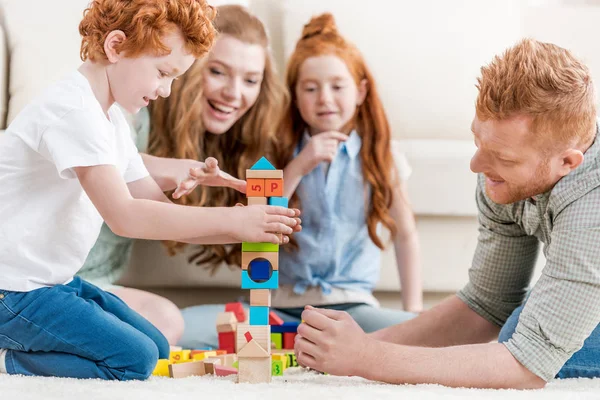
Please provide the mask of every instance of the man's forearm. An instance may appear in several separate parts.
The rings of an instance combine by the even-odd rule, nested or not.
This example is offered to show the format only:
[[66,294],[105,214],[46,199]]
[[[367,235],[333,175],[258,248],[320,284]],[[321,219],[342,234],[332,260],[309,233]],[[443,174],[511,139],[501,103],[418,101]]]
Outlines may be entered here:
[[440,347],[489,342],[498,336],[499,328],[486,320],[473,311],[454,294],[435,307],[424,312],[414,319],[375,332],[369,335],[378,340],[398,344],[428,347]]
[[402,303],[404,310],[412,312],[420,312],[423,308],[423,300],[420,256],[418,238],[415,230],[413,233],[405,237],[400,237],[395,240],[395,250],[397,266],[400,278]]
[[438,384],[455,387],[498,388],[516,388],[523,389],[544,387],[546,382],[528,370],[513,357],[503,344],[497,343],[480,344],[440,348],[428,348],[397,345],[375,341],[371,341],[365,348],[364,362],[358,362],[358,375],[368,379],[397,384],[401,383],[418,384]]

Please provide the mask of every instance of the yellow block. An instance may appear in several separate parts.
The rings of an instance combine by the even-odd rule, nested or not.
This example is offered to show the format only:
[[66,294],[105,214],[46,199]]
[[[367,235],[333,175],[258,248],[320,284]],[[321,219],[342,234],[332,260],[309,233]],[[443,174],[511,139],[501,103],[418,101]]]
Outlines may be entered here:
[[285,354],[272,354],[271,356],[272,360],[275,360],[282,361],[283,368],[284,370],[287,368],[287,364],[288,358]]
[[180,351],[176,351],[170,352],[170,361],[173,363],[180,363],[190,361],[190,356],[191,350],[182,350]]
[[196,354],[193,355],[193,360],[195,361],[199,361],[212,357],[217,357],[217,355],[216,351],[207,351],[202,353]]
[[159,376],[164,376],[168,377],[170,376],[169,371],[169,365],[171,364],[170,360],[166,359],[159,359],[155,368],[152,374],[152,375]]

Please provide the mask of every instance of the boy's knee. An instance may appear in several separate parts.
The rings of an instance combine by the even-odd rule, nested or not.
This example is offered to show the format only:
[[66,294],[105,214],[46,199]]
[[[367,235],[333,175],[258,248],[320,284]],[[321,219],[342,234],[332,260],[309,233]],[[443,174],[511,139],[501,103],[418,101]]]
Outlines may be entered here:
[[124,368],[125,372],[122,376],[121,380],[145,380],[151,375],[155,368],[159,357],[159,349],[156,343],[148,337],[144,336],[137,343],[135,346],[131,346],[124,352],[123,356],[126,360]]

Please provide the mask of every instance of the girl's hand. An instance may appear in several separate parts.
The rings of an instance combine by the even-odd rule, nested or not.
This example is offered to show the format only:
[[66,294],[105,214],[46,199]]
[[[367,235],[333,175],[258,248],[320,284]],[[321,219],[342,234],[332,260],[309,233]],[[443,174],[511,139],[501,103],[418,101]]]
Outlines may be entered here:
[[[276,244],[284,244],[289,242],[289,236],[293,233],[301,230],[300,210],[287,208],[278,206],[265,206],[261,205],[243,206],[239,203],[238,206],[231,209],[233,223],[231,235],[242,242],[268,242]],[[283,234],[281,240],[279,234]]]
[[339,143],[347,140],[348,136],[342,133],[335,131],[330,131],[313,135],[297,157],[303,159],[303,174],[305,175],[312,171],[318,164],[324,161],[331,162],[337,153]]
[[180,182],[173,194],[173,199],[178,199],[181,197],[190,193],[199,185],[218,187],[230,187],[242,193],[246,193],[246,181],[238,179],[220,170],[218,166],[218,162],[214,157],[210,157],[205,160],[205,163],[199,163],[201,166],[194,168],[190,168],[187,178]]

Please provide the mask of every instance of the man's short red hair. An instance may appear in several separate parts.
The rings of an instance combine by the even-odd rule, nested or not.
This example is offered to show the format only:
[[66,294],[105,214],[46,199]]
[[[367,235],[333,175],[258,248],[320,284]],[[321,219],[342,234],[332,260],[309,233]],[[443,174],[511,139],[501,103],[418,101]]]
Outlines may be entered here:
[[106,37],[111,31],[120,30],[124,32],[127,38],[118,50],[125,52],[130,57],[134,57],[144,53],[152,53],[158,55],[168,54],[169,50],[161,41],[161,37],[177,28],[181,31],[185,41],[185,47],[194,57],[199,58],[209,50],[214,40],[215,32],[212,22],[216,14],[215,8],[207,4],[206,0],[93,0],[84,12],[84,16],[79,26],[82,42],[80,54],[82,61],[89,59],[93,61],[105,60],[106,56],[103,48]]

